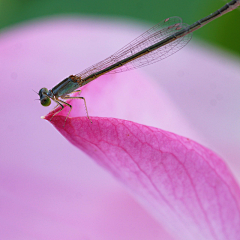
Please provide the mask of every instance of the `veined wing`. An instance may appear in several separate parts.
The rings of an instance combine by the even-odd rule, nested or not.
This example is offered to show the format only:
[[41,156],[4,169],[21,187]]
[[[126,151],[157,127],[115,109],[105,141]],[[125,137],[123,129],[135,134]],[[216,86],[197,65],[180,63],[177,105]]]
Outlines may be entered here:
[[[98,63],[93,65],[76,75],[82,79],[83,79],[106,68],[127,58],[132,56],[141,51],[148,48],[153,45],[163,40],[177,32],[181,29],[187,27],[188,25],[182,23],[182,19],[179,17],[172,17],[162,21],[144,33],[122,48],[114,54],[102,61]],[[129,62],[118,68],[116,68],[106,74],[116,73],[120,72],[127,71],[145,66],[156,62],[168,57],[178,51],[186,45],[190,40],[192,36],[192,32],[184,36],[177,39],[152,51]]]

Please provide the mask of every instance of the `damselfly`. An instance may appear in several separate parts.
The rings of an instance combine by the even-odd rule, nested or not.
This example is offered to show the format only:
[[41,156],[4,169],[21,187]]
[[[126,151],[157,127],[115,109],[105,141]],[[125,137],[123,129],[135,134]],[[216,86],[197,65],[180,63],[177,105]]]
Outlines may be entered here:
[[62,81],[50,90],[43,88],[39,90],[40,101],[43,106],[49,106],[52,100],[58,104],[61,108],[60,110],[53,114],[52,118],[58,113],[63,110],[65,104],[70,107],[70,109],[65,119],[65,123],[72,109],[72,106],[63,100],[72,99],[83,99],[85,105],[88,118],[90,119],[88,113],[85,98],[78,96],[70,96],[69,94],[76,92],[80,92],[82,90],[75,90],[104,74],[111,74],[130,70],[148,65],[164,59],[178,51],[186,45],[190,40],[192,36],[192,32],[205,25],[211,21],[230,11],[231,11],[240,6],[240,0],[232,0],[217,11],[189,26],[189,25],[182,23],[182,19],[179,17],[171,17],[166,19],[154,26],[121,49],[114,54],[102,61],[94,65],[75,75],[71,75]]

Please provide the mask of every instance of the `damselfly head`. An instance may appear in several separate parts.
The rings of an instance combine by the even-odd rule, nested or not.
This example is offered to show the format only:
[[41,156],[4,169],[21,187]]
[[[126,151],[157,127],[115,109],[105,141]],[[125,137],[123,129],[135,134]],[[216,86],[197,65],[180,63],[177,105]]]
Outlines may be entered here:
[[45,106],[49,106],[51,103],[51,101],[47,94],[48,93],[48,89],[47,88],[44,88],[40,89],[38,96],[39,94],[40,98],[41,105]]

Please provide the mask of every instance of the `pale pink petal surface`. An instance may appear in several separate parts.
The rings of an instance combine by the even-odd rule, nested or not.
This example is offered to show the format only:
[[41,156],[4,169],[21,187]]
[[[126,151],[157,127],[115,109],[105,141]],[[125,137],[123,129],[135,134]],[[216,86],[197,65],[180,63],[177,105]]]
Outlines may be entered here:
[[[0,35],[0,64],[1,86],[0,90],[1,110],[0,144],[1,164],[1,225],[3,230],[0,234],[0,239],[114,239],[171,239],[161,226],[132,199],[123,187],[106,172],[91,162],[89,157],[79,151],[53,130],[52,126],[38,117],[49,111],[49,107],[45,109],[38,102],[32,100],[39,97],[31,90],[37,91],[42,87],[50,88],[69,75],[78,72],[111,54],[140,34],[149,27],[137,27],[133,24],[123,26],[113,21],[70,19],[46,20],[41,23],[36,23],[7,30]],[[207,116],[201,123],[206,126],[221,130],[225,119],[221,109],[217,108],[217,119],[213,114],[209,117],[204,111],[205,102],[199,100],[201,93],[196,100],[187,93],[204,89],[206,84],[214,78],[224,90],[223,68],[234,85],[227,83],[228,92],[224,92],[224,99],[229,101],[222,101],[222,106],[237,108],[240,97],[234,93],[239,87],[239,71],[228,58],[228,67],[224,69],[219,59],[224,59],[216,55],[217,60],[211,55],[206,62],[203,52],[191,44],[180,52],[156,65],[137,71],[100,79],[85,88],[82,96],[86,97],[90,116],[115,117],[125,119],[171,131],[201,142],[206,146],[215,146],[214,150],[225,154],[225,159],[235,171],[235,176],[238,177],[240,171],[237,165],[233,167],[234,161],[240,157],[239,151],[233,151],[238,144],[236,140],[237,128],[232,123],[239,115],[228,112],[229,127],[234,126],[230,134],[224,132],[227,145],[226,151],[211,138],[210,144],[206,139],[208,131],[204,132],[203,128],[193,127],[184,116],[185,112],[175,106],[180,103],[180,98],[184,99],[182,106],[186,106],[189,112]],[[178,98],[175,104],[168,96],[169,93]],[[152,82],[155,80],[163,84],[162,88]],[[82,105],[82,116],[86,116],[83,104]],[[201,69],[208,69],[207,76]],[[110,85],[105,84],[108,80],[112,81]],[[202,81],[192,81],[196,77]],[[223,138],[217,137],[219,144]],[[197,106],[192,103],[197,100]],[[190,89],[186,88],[191,82]],[[98,95],[102,92],[105,97]],[[199,61],[197,66],[194,61]],[[150,78],[150,73],[155,78]],[[200,64],[201,68],[196,67]]]

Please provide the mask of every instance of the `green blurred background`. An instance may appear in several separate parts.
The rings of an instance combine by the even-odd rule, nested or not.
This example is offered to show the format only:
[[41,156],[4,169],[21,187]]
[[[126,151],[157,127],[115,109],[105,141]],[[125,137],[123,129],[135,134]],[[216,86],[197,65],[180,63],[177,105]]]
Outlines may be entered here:
[[[155,24],[160,21],[170,16],[178,16],[182,17],[184,22],[190,24],[215,11],[228,2],[224,0],[151,0],[123,0],[119,1],[115,0],[0,0],[0,28],[2,29],[18,23],[43,17],[64,14],[76,14],[88,16],[111,17],[115,17],[144,22]],[[195,32],[194,37],[211,43],[218,47],[224,48],[239,56],[240,56],[240,46],[239,42],[240,32],[240,7],[216,20]]]

